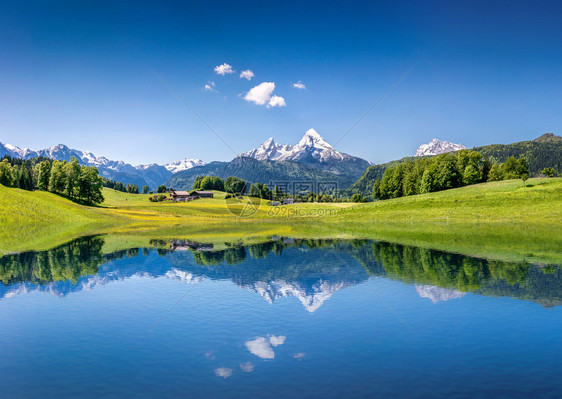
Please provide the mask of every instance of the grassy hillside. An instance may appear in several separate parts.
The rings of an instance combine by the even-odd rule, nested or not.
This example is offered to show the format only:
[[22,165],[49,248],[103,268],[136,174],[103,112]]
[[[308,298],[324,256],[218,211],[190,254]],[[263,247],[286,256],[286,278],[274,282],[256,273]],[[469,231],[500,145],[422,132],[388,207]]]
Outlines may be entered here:
[[536,259],[547,256],[562,263],[562,178],[552,179],[531,179],[525,188],[520,180],[486,183],[433,193],[374,202],[344,210],[339,214],[345,229],[357,236],[364,237],[375,236],[383,240],[423,246],[463,253],[469,248],[472,255],[488,257],[492,254],[503,259]]
[[[562,173],[562,138],[551,133],[547,133],[531,141],[524,141],[506,145],[500,144],[496,144],[478,147],[473,149],[488,157],[494,162],[503,163],[508,157],[513,156],[517,158],[525,157],[528,165],[531,176],[536,176],[546,167],[553,167],[560,173]],[[386,169],[395,166],[400,163],[406,162],[416,158],[412,157],[406,157],[399,160],[392,161],[384,164],[373,165],[369,167],[357,181],[353,183],[349,189],[350,193],[359,193],[366,196],[372,196],[372,190],[375,180],[381,179]]]
[[185,203],[150,203],[146,195],[135,195],[104,189],[105,202],[100,208],[87,208],[46,192],[30,192],[0,187],[0,252],[49,248],[80,235],[105,233],[110,235],[107,240],[116,248],[128,245],[139,246],[147,245],[150,239],[188,239],[201,242],[225,243],[263,241],[274,235],[301,238],[369,238],[492,258],[562,263],[562,178],[549,179],[530,179],[525,188],[520,180],[488,183],[434,193],[363,204],[326,204],[306,203],[279,207],[259,206],[256,213],[249,218],[235,218],[229,210],[240,210],[246,205],[231,199],[224,201],[224,193],[217,192],[214,199],[203,199]]
[[118,215],[108,215],[98,208],[79,205],[59,196],[46,192],[39,191],[31,192],[13,188],[6,188],[0,184],[0,252],[8,250],[41,249],[48,248],[66,241],[71,238],[90,232],[101,231],[115,225],[120,222]]

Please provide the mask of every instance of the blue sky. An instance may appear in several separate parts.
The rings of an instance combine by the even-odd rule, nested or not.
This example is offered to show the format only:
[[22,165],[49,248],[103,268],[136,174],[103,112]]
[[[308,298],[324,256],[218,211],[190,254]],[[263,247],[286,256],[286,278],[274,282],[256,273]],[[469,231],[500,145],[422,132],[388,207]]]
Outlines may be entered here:
[[[237,152],[243,152],[274,136],[278,142],[295,144],[311,126],[333,144],[408,70],[409,75],[338,144],[336,149],[379,163],[412,154],[418,145],[435,137],[472,146],[532,139],[545,132],[562,132],[562,24],[562,7],[557,2],[429,1],[300,2],[263,0],[250,2],[157,2],[61,1],[12,2],[4,4],[0,16],[0,142],[39,149],[60,143],[131,163],[163,163],[192,156],[206,161],[231,159],[234,155],[150,71],[154,70]],[[264,106],[245,100],[246,93],[263,82],[275,83],[273,94],[284,99],[284,107],[267,107],[267,92]],[[213,69],[226,62],[237,72],[218,76]],[[238,77],[244,69],[255,73],[251,80]],[[307,89],[292,88],[293,83],[301,81]],[[214,82],[214,92],[203,89],[208,82]]]

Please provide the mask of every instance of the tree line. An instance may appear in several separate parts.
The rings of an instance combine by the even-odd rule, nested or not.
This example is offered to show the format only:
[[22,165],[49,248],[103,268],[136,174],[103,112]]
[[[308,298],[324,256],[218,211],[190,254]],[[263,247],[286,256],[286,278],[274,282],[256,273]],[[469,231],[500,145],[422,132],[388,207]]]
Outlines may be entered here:
[[[133,194],[139,194],[139,189],[138,185],[132,184],[123,184],[125,183],[115,181],[102,177],[102,181],[103,187],[109,188],[114,190],[128,193]],[[143,194],[147,194],[149,191],[149,187],[145,185],[142,190]]]
[[[228,198],[239,195],[246,195],[250,197],[260,198],[271,201],[281,201],[287,198],[291,198],[296,202],[342,202],[346,200],[330,194],[309,192],[296,194],[292,195],[288,193],[283,192],[282,187],[275,185],[272,191],[266,183],[257,183],[249,184],[244,180],[237,177],[231,176],[224,180],[217,176],[197,176],[193,185],[193,190],[210,190],[225,191]],[[366,202],[367,199],[359,195],[351,197],[351,202]]]
[[75,157],[69,161],[58,161],[44,158],[40,159],[22,160],[5,157],[0,164],[0,184],[9,187],[14,187],[29,190],[38,189],[64,195],[71,199],[91,205],[103,202],[104,198],[102,192],[103,181],[96,167],[80,165]]
[[492,163],[478,151],[462,150],[452,154],[443,154],[435,157],[412,160],[387,168],[382,177],[374,182],[373,189],[373,198],[378,199],[387,199],[439,191],[484,182],[520,178],[524,181],[529,178],[529,171],[525,159],[510,157],[503,163]]

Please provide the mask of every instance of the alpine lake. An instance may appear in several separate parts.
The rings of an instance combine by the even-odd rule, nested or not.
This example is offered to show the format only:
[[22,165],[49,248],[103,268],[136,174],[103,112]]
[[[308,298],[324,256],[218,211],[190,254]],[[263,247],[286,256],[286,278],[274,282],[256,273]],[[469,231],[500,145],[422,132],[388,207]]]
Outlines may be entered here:
[[86,397],[295,398],[426,397],[467,398],[562,398],[562,265],[503,262],[371,240],[303,240],[273,236],[269,241],[253,245],[224,244],[220,246],[182,240],[153,240],[145,247],[107,251],[104,235],[81,238],[48,251],[11,254],[0,257],[0,346],[3,352],[0,367],[0,396],[5,398]]

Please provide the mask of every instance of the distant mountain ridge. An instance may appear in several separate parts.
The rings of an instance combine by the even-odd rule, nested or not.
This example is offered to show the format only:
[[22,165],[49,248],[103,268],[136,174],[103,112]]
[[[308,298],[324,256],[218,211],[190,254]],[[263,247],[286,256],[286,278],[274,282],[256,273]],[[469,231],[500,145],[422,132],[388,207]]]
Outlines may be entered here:
[[465,145],[452,143],[447,141],[442,141],[435,138],[428,144],[423,144],[419,146],[414,156],[416,157],[425,156],[430,156],[466,149]]
[[[562,172],[562,137],[551,133],[546,133],[533,140],[518,142],[510,144],[494,144],[473,148],[478,151],[483,155],[489,157],[492,162],[504,162],[508,157],[513,156],[517,158],[521,157],[525,157],[531,176],[535,176],[546,167],[554,167],[559,173]],[[359,193],[363,195],[372,196],[372,188],[375,180],[382,178],[385,170],[389,167],[415,159],[414,157],[404,157],[404,158],[386,163],[373,165],[366,169],[364,173],[348,190],[352,193]]]
[[251,183],[261,182],[267,184],[278,182],[335,182],[338,188],[344,189],[350,186],[364,171],[370,164],[365,160],[338,151],[325,141],[319,133],[313,129],[309,129],[295,146],[276,144],[272,137],[257,148],[238,155],[232,162],[214,162],[174,174],[168,182],[168,186],[178,189],[191,189],[197,175],[212,175],[224,178],[235,176]]
[[126,183],[136,184],[140,187],[147,185],[153,189],[162,184],[166,183],[173,173],[191,168],[192,167],[206,164],[201,160],[188,158],[165,165],[152,164],[135,166],[121,161],[110,160],[105,157],[97,157],[92,152],[73,149],[61,144],[48,148],[40,150],[35,150],[27,148],[22,148],[8,144],[0,143],[0,157],[9,156],[16,158],[30,159],[37,157],[44,157],[56,160],[65,161],[70,161],[71,157],[76,157],[81,164],[97,167],[101,175],[109,179]]

